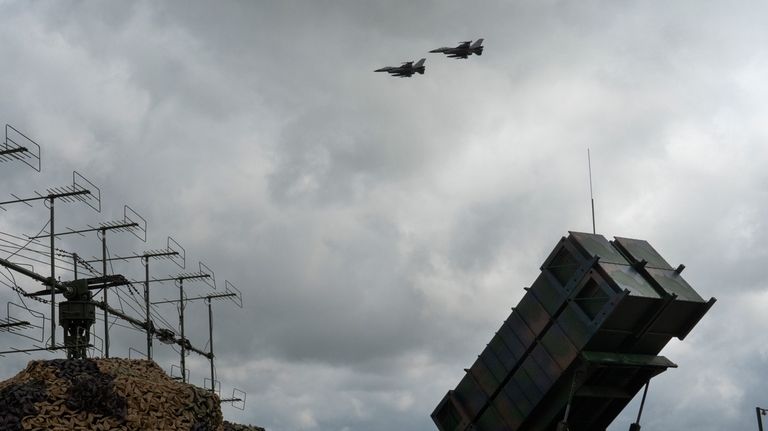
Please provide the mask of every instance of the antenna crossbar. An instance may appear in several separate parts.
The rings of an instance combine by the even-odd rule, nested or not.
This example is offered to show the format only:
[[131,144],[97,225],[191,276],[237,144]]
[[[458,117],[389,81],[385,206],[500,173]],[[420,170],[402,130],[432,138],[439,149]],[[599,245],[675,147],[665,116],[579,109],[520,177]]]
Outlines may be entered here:
[[0,202],[0,205],[3,205],[17,203],[25,203],[38,200],[57,199],[67,198],[75,196],[86,195],[92,193],[88,190],[74,190],[64,191],[63,189],[60,191],[52,192],[46,195],[41,195],[29,198],[20,198],[8,201]]
[[[229,297],[234,297],[238,295],[234,293],[223,293],[221,294],[216,294],[196,297],[188,298],[184,298],[184,301],[187,302],[198,300],[208,300]],[[153,305],[169,303],[176,303],[181,302],[180,298],[175,300],[169,300],[154,302],[152,302]]]
[[18,321],[16,322],[4,323],[0,323],[0,330],[13,328],[15,327],[28,326],[32,325],[27,321]]
[[[91,232],[114,230],[129,230],[134,227],[138,227],[138,223],[126,223],[112,222],[108,222],[98,227],[90,227],[86,229],[76,230],[71,230],[64,232],[54,233],[53,236],[55,237],[74,234],[79,234]],[[48,234],[44,234],[28,238],[32,239],[48,238],[52,235]],[[102,261],[101,259],[96,262]]]
[[211,274],[193,273],[191,274],[180,274],[176,276],[166,278],[158,279],[157,278],[148,280],[150,282],[162,282],[177,281],[182,282],[188,280],[193,280],[211,278]]
[[173,256],[179,255],[179,252],[175,251],[158,251],[154,252],[147,252],[140,256],[138,257],[147,258],[155,258]]
[[0,157],[12,154],[26,152],[28,149],[25,147],[18,147],[12,149],[0,150]]
[[[135,254],[128,256],[116,256],[112,258],[107,258],[106,261],[127,261],[132,259],[136,259],[159,258],[166,257],[178,255],[180,253],[173,251],[165,251],[163,252],[148,252],[141,254]],[[103,262],[105,259],[94,258],[90,260],[86,260],[83,262],[90,263],[96,263]]]
[[[59,346],[39,347],[27,349],[14,349],[6,351],[0,351],[0,355],[10,354],[15,353],[24,353],[40,351],[50,351],[63,350],[68,348],[68,346],[61,345]],[[84,347],[94,347],[91,345],[87,345]]]

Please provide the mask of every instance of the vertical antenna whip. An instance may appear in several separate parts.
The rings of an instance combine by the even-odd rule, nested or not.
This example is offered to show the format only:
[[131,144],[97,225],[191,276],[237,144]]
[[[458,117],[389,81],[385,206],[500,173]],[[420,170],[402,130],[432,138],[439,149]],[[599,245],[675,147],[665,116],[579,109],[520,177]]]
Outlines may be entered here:
[[595,221],[595,215],[594,202],[592,182],[591,160],[590,149],[587,147],[588,157],[589,182],[590,191],[591,207],[593,234],[596,234]]

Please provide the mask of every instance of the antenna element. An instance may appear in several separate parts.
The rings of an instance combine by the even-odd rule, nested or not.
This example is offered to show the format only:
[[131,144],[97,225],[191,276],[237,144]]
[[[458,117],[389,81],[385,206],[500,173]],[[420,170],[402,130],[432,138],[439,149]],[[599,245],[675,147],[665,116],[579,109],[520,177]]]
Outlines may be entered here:
[[589,148],[587,148],[588,156],[589,183],[590,190],[591,208],[593,234],[596,234],[595,219],[594,199],[593,194],[592,180],[591,161],[591,157]]

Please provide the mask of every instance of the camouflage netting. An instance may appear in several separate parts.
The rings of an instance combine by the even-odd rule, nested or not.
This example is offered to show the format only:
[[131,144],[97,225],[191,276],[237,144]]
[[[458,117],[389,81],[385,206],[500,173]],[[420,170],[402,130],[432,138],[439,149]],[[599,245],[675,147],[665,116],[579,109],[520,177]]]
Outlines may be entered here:
[[172,380],[153,361],[118,359],[103,359],[31,361],[25,370],[9,380],[0,383],[0,430],[173,430],[196,431],[257,430],[260,428],[242,426],[223,422],[218,396],[198,387]]
[[229,421],[224,421],[223,426],[224,431],[265,431],[264,428],[257,427],[249,425],[243,425],[227,422]]

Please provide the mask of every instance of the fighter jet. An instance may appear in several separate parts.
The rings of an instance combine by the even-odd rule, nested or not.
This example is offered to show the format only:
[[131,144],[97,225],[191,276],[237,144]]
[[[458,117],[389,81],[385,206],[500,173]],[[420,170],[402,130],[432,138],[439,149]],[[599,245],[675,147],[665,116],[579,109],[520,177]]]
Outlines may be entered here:
[[466,59],[470,54],[482,55],[483,49],[482,43],[484,39],[481,38],[473,43],[470,41],[461,42],[457,47],[443,47],[428,51],[431,53],[443,53],[452,58],[459,58]]
[[412,61],[402,63],[402,66],[392,67],[385,67],[375,70],[375,72],[386,72],[394,76],[401,77],[411,77],[415,73],[424,74],[425,70],[424,64],[426,59],[424,57],[414,64]]

